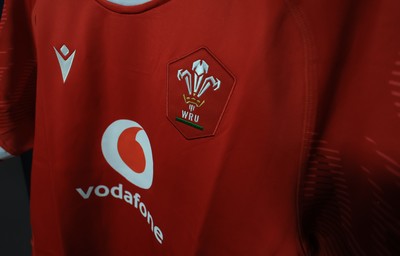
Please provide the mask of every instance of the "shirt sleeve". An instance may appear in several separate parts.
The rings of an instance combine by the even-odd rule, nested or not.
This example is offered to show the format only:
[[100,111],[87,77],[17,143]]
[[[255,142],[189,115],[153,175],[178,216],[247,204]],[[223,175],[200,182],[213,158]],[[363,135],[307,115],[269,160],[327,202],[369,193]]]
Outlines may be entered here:
[[32,2],[29,0],[5,0],[0,22],[0,159],[8,158],[22,153],[33,147],[34,122],[35,104],[36,80],[36,66],[34,42],[32,32],[31,18]]

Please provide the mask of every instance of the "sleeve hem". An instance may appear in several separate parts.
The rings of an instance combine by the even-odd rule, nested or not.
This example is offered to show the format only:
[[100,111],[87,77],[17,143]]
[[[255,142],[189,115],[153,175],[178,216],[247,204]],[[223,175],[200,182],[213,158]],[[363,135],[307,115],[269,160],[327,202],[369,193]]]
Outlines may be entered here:
[[13,155],[8,152],[2,147],[0,147],[0,160],[4,160],[14,157],[14,155]]

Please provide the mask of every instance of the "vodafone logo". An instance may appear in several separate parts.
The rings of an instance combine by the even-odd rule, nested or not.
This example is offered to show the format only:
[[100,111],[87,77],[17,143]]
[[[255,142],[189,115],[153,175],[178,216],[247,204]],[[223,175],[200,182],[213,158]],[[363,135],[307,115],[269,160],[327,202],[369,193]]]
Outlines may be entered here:
[[110,125],[105,131],[103,135],[101,144],[103,155],[110,166],[130,182],[139,187],[144,189],[148,189],[151,187],[153,179],[153,161],[152,152],[149,139],[143,128],[136,122],[129,120],[117,120]]

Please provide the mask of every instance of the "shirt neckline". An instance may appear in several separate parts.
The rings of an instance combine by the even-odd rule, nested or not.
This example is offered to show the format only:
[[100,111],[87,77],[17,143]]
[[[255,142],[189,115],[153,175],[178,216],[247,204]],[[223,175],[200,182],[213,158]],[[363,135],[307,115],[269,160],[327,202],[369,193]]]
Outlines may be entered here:
[[114,12],[125,14],[135,14],[142,13],[159,6],[170,0],[153,0],[149,2],[133,6],[125,6],[113,3],[106,0],[96,0],[97,2],[107,9]]

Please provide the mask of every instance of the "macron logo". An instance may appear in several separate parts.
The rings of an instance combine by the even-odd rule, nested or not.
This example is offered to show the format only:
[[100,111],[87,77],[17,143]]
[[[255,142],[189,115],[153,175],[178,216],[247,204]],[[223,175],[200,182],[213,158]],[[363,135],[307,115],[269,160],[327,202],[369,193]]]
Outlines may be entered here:
[[53,47],[55,51],[61,70],[62,74],[64,84],[68,76],[72,66],[76,51],[75,51],[67,58],[68,55],[70,51],[66,45],[64,45],[58,50],[54,47]]

